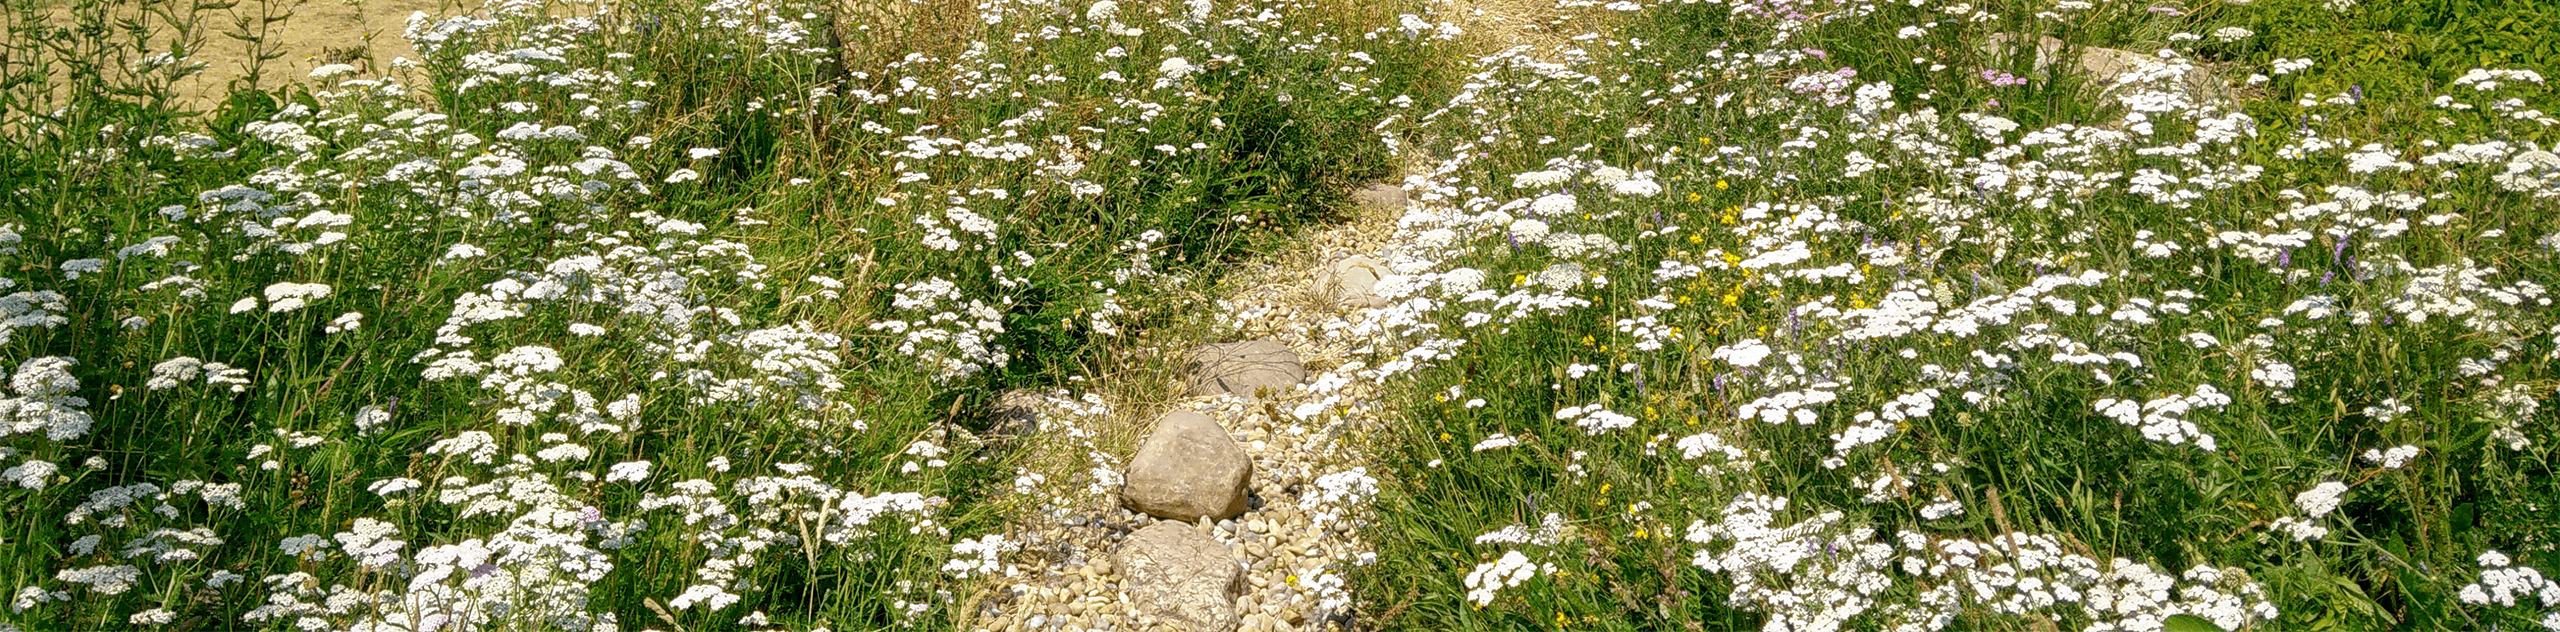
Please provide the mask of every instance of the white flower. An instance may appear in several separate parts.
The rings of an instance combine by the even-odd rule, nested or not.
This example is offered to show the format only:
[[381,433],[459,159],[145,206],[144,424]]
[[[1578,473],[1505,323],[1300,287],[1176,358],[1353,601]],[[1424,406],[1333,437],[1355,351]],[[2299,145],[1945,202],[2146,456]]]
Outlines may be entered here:
[[1519,188],[1541,188],[1560,184],[1570,180],[1571,176],[1569,172],[1554,170],[1547,170],[1522,173],[1514,175],[1514,187]]
[[1491,604],[1500,589],[1516,586],[1536,576],[1541,568],[1516,550],[1511,550],[1493,562],[1481,564],[1468,574],[1463,583],[1468,589],[1467,598],[1480,606]]
[[102,270],[107,262],[102,259],[86,258],[67,261],[61,264],[66,280],[75,280],[85,273],[93,273]]
[[326,298],[332,294],[333,290],[331,286],[325,284],[280,282],[266,287],[264,291],[271,313],[279,313],[297,310],[311,302]]
[[1523,218],[1511,222],[1507,228],[1507,233],[1512,237],[1524,243],[1534,243],[1543,239],[1549,232],[1549,225],[1541,220]]
[[2340,505],[2343,495],[2349,489],[2347,485],[2334,481],[2325,481],[2297,495],[2294,500],[2295,504],[2313,518],[2321,517],[2334,510]]
[[2295,542],[2302,542],[2323,539],[2331,531],[2315,521],[2296,517],[2289,516],[2280,518],[2271,524],[2270,528],[2288,534]]
[[1540,284],[1556,291],[1570,291],[1580,286],[1585,280],[1585,270],[1578,263],[1564,262],[1551,265],[1537,274],[1535,280]]
[[0,472],[0,480],[13,483],[22,488],[31,489],[42,489],[49,484],[49,478],[58,471],[58,466],[50,462],[30,460]]
[[139,612],[128,618],[130,624],[138,626],[150,626],[155,627],[165,625],[175,620],[176,613],[165,608],[155,608]]
[[1195,72],[1198,68],[1182,57],[1169,57],[1159,63],[1158,72],[1170,80],[1178,80]]
[[423,486],[422,482],[414,479],[404,478],[392,478],[377,481],[368,485],[368,490],[380,496],[389,496],[403,492],[418,489]]
[[129,565],[117,565],[113,566],[96,566],[58,572],[55,578],[60,581],[87,585],[93,593],[111,595],[121,594],[129,590],[140,577],[140,569]]
[[1100,0],[1090,5],[1085,14],[1086,20],[1094,22],[1108,22],[1115,19],[1119,7],[1117,3],[1112,0]]
[[1553,193],[1539,197],[1531,203],[1530,209],[1534,212],[1547,216],[1561,216],[1570,214],[1576,211],[1578,204],[1576,199],[1573,195],[1566,193]]
[[690,587],[681,594],[668,602],[669,606],[678,610],[688,610],[697,604],[704,604],[714,611],[738,603],[742,597],[711,585],[695,585]]
[[643,482],[649,477],[652,464],[647,461],[631,461],[613,465],[604,480],[608,482],[624,481],[635,482]]
[[1635,179],[1618,182],[1613,185],[1613,190],[1617,195],[1642,197],[1649,198],[1659,194],[1662,189],[1658,183],[1650,179]]
[[2365,461],[2379,465],[2388,470],[2395,470],[2404,467],[2406,463],[2419,455],[2421,451],[2419,447],[2412,445],[2401,445],[2387,450],[2375,449],[2369,449],[2360,455]]
[[229,307],[229,313],[234,314],[239,314],[254,310],[258,304],[256,297],[244,297]]
[[361,327],[363,314],[353,311],[344,313],[327,324],[324,328],[324,334],[335,334],[354,331]]
[[1737,367],[1756,367],[1772,353],[1772,349],[1756,338],[1742,340],[1731,345],[1716,348],[1711,354],[1711,358],[1725,361]]

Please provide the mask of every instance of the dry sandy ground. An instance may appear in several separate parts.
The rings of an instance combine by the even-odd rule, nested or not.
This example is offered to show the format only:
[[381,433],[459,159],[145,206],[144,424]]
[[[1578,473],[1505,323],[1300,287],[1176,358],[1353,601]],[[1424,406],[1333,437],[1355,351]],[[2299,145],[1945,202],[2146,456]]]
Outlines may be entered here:
[[[225,33],[250,33],[264,40],[264,48],[283,55],[263,63],[260,86],[273,86],[305,79],[313,68],[332,63],[349,63],[387,71],[395,58],[419,59],[419,55],[402,35],[410,14],[421,11],[438,18],[478,9],[482,0],[241,0],[228,8],[212,8],[198,11],[203,38],[191,60],[207,64],[206,69],[171,86],[182,108],[205,109],[221,102],[232,82],[247,75],[252,57],[249,44]],[[147,15],[147,7],[174,5],[184,11],[188,0],[109,0],[117,20],[138,20],[153,30],[151,51],[169,51],[172,38],[163,18]],[[70,25],[73,0],[3,0],[13,10],[27,1],[39,4],[52,25]],[[261,26],[262,16],[290,16]],[[113,40],[130,46],[121,32]],[[200,6],[216,2],[192,2]]]

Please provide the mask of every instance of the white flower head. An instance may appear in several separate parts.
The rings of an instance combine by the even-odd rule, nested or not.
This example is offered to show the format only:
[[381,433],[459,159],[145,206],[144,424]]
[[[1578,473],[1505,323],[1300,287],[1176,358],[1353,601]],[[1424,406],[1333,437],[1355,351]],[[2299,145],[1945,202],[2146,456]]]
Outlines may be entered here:
[[2294,502],[2310,516],[2316,518],[2323,516],[2335,510],[2341,503],[2344,494],[2349,489],[2347,485],[2336,481],[2325,481],[2297,495]]

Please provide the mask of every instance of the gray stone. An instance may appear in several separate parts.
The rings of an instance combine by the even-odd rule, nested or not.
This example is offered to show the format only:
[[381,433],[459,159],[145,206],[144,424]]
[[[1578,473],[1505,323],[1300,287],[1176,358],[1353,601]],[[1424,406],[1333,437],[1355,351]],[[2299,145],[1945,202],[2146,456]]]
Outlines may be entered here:
[[1403,211],[1409,199],[1408,193],[1402,187],[1385,183],[1374,183],[1352,192],[1351,196],[1354,202],[1363,207],[1395,212]]
[[1384,307],[1388,301],[1374,293],[1375,287],[1386,272],[1385,263],[1364,255],[1355,255],[1337,261],[1327,267],[1322,274],[1319,281],[1322,294],[1346,306],[1370,308]]
[[1133,533],[1116,554],[1117,567],[1128,580],[1128,600],[1144,615],[1151,615],[1175,629],[1214,632],[1226,632],[1236,629],[1240,620],[1233,604],[1244,589],[1244,574],[1229,547],[1187,525],[1164,522]]
[[989,434],[998,439],[1009,439],[1027,436],[1039,432],[1044,401],[1040,395],[1030,390],[1017,389],[1003,392],[997,398],[990,410]]
[[1187,357],[1188,394],[1194,396],[1226,394],[1258,398],[1259,391],[1266,388],[1276,393],[1304,381],[1307,374],[1297,355],[1279,342],[1267,339],[1233,343],[1212,344],[1190,350]]
[[1173,521],[1194,522],[1204,516],[1217,520],[1232,518],[1245,512],[1247,483],[1252,469],[1250,455],[1212,419],[1197,412],[1179,411],[1164,416],[1130,461],[1121,493],[1122,504],[1133,511]]

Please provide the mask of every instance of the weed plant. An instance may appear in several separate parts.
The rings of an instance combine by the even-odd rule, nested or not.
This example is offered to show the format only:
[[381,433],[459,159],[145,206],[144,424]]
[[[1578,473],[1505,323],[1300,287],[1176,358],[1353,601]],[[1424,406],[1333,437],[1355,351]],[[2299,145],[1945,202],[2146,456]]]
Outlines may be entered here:
[[1185,309],[1158,302],[1266,243],[1333,217],[1346,184],[1383,175],[1399,94],[1440,101],[1437,38],[1398,27],[1404,3],[1194,0],[1184,3],[508,2],[457,15],[411,17],[405,33],[424,59],[322,66],[300,81],[248,80],[210,112],[189,112],[168,86],[203,67],[189,57],[216,34],[263,47],[255,31],[201,26],[216,6],[12,3],[0,76],[0,368],[9,383],[0,440],[0,584],[11,596],[0,629],[617,630],[947,628],[976,581],[944,572],[953,543],[1003,526],[1011,464],[976,436],[990,392],[1017,385],[1069,385],[1113,366],[1104,344]]

